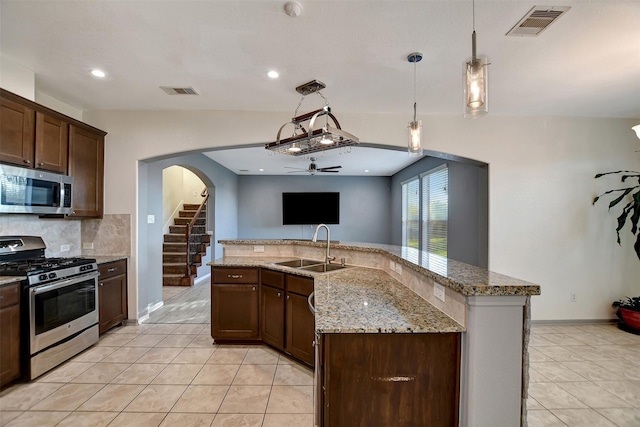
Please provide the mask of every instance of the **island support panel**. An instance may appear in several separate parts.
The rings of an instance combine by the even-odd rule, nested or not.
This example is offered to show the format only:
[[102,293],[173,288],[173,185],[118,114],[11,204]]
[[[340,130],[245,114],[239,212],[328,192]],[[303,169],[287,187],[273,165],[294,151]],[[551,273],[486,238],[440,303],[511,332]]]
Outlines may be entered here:
[[521,417],[522,411],[523,328],[525,321],[525,304],[528,298],[524,296],[475,296],[467,298],[466,329],[462,341],[462,366],[460,426],[521,426],[523,421]]

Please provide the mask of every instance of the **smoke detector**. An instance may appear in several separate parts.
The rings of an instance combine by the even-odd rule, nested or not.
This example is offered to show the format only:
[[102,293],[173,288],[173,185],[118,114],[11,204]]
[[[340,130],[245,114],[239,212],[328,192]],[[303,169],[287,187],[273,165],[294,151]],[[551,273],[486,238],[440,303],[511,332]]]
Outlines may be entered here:
[[507,36],[528,36],[533,37],[537,36],[546,29],[561,16],[565,14],[572,7],[554,6],[534,6],[525,16],[506,33]]
[[285,13],[289,16],[294,18],[298,16],[302,13],[303,8],[301,4],[299,2],[295,1],[292,1],[285,3],[284,8]]

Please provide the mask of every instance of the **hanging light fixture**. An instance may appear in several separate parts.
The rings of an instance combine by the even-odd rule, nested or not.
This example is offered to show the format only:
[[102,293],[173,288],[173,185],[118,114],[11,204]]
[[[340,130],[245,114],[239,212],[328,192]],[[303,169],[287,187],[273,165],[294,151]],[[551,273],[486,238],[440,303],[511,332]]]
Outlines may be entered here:
[[633,130],[635,131],[637,137],[640,139],[640,124],[633,126],[632,129]]
[[[298,156],[329,149],[338,148],[358,144],[359,139],[353,135],[342,130],[338,121],[332,113],[327,100],[319,91],[327,87],[320,81],[314,80],[297,87],[296,91],[300,93],[302,97],[291,121],[281,126],[277,134],[275,142],[265,144],[265,148],[273,152]],[[306,95],[312,94],[316,93],[325,100],[325,104],[323,108],[298,116],[298,110]],[[281,138],[283,129],[293,123],[294,130],[290,138]],[[320,126],[317,120],[324,116],[324,125]]]
[[421,145],[421,139],[422,121],[417,120],[416,113],[417,106],[416,99],[416,65],[423,57],[422,53],[418,52],[410,53],[407,58],[408,62],[413,63],[414,67],[414,93],[413,116],[413,121],[410,121],[408,126],[409,130],[409,137],[408,150],[409,156],[416,157],[421,156],[423,152]]
[[476,52],[475,10],[475,1],[473,1],[473,21],[472,44],[472,57],[464,63],[464,118],[476,118],[484,116],[488,113],[488,65],[490,65],[487,57],[477,57]]

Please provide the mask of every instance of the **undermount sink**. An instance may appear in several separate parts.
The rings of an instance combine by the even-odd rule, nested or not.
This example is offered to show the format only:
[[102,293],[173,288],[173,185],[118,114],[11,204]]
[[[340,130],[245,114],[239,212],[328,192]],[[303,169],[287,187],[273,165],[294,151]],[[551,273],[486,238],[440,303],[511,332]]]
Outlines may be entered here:
[[345,265],[324,263],[322,261],[306,259],[295,259],[291,260],[279,262],[275,262],[272,264],[281,266],[294,268],[296,269],[321,273],[339,270],[350,267]]
[[337,264],[333,264],[321,263],[323,264],[312,265],[304,267],[300,267],[301,271],[302,270],[317,272],[328,272],[343,269],[348,267],[343,265]]
[[322,261],[306,259],[295,259],[293,260],[278,262],[273,263],[277,265],[289,267],[298,268],[314,265],[322,264]]

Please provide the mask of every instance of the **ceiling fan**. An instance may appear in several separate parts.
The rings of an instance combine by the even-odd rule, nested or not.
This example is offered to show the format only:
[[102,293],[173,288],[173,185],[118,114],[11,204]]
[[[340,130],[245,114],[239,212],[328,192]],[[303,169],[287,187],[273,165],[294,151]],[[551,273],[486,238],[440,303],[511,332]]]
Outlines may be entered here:
[[339,171],[333,169],[338,169],[343,166],[335,166],[320,168],[318,168],[315,162],[317,158],[313,157],[310,157],[311,162],[307,169],[290,167],[284,167],[291,169],[298,169],[287,173],[292,173],[307,172],[312,175],[314,175],[319,172],[324,172],[338,173]]

